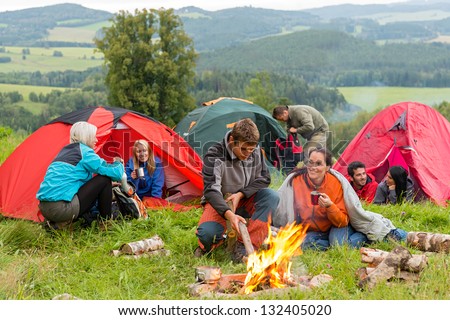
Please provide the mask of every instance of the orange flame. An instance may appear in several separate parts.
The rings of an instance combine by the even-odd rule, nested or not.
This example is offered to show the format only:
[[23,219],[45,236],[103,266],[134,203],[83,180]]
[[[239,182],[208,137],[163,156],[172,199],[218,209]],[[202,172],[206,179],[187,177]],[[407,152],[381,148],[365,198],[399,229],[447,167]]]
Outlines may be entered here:
[[282,288],[286,286],[289,281],[290,277],[291,258],[302,253],[300,246],[306,235],[307,226],[299,225],[293,223],[284,227],[280,228],[276,236],[273,237],[269,224],[269,235],[265,242],[266,249],[255,252],[248,256],[247,267],[247,274],[244,286],[244,293],[248,294],[256,290],[258,286],[268,285],[272,288]]

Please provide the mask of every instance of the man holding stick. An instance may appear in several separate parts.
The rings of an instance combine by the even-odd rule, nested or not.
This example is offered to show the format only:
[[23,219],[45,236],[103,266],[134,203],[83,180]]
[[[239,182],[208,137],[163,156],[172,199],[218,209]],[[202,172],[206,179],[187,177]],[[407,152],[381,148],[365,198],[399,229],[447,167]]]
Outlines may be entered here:
[[271,214],[275,212],[279,202],[279,197],[276,191],[268,188],[271,181],[270,174],[264,160],[263,153],[258,145],[259,137],[259,132],[254,122],[247,118],[237,122],[231,131],[226,134],[224,140],[210,147],[203,160],[203,171],[204,189],[202,201],[204,212],[200,219],[196,233],[199,245],[195,251],[195,256],[201,256],[211,251],[224,242],[228,219],[231,226],[238,234],[238,240],[232,255],[233,262],[240,262],[248,254],[243,243],[245,234],[241,233],[240,224],[246,224],[246,219],[249,219],[247,227],[249,237],[254,249],[258,249],[268,235],[268,224]]

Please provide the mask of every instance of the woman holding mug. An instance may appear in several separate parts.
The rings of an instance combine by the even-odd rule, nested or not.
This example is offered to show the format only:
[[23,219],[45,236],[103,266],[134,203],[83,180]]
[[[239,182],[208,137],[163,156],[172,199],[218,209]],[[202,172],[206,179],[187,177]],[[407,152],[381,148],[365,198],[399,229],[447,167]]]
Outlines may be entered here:
[[145,204],[147,198],[162,198],[162,191],[164,183],[164,172],[161,160],[155,156],[153,152],[150,148],[148,142],[144,140],[136,140],[133,147],[133,157],[129,159],[125,168],[128,179],[130,181],[136,186],[136,193],[143,201]]
[[[330,246],[347,244],[353,247],[359,247],[367,241],[367,237],[363,234],[355,231],[349,223],[349,218],[344,201],[342,185],[337,178],[330,174],[329,170],[332,164],[332,156],[325,148],[313,148],[310,153],[306,163],[306,167],[299,169],[295,169],[292,174],[287,177],[289,185],[293,192],[293,203],[294,219],[297,224],[301,223],[308,226],[307,233],[302,245],[302,249],[312,249],[325,250]],[[284,197],[284,192],[280,192],[280,197]]]

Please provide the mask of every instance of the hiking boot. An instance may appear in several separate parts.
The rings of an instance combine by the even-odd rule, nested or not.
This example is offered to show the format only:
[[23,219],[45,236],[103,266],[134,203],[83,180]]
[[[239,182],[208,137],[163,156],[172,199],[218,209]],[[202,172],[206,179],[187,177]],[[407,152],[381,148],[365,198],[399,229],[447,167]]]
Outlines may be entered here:
[[194,251],[194,257],[199,258],[207,254],[206,253],[204,250],[202,250],[200,246],[199,247],[198,245]]
[[47,230],[58,230],[71,229],[72,222],[71,220],[62,222],[56,222],[50,221],[46,219],[43,223],[44,228]]
[[248,258],[247,257],[247,253],[244,244],[240,242],[236,242],[235,247],[232,253],[232,257],[231,258],[234,263],[246,263]]
[[407,232],[405,230],[399,229],[397,229],[399,228],[391,230],[387,235],[387,238],[390,239],[394,240],[399,242],[406,241],[407,236]]

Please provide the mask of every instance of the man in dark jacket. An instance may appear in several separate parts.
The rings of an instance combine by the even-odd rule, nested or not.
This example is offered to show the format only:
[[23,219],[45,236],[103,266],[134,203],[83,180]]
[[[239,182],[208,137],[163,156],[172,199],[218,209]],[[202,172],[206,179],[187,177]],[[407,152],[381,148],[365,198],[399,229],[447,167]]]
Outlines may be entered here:
[[276,120],[286,122],[287,129],[288,133],[297,133],[307,140],[303,148],[305,163],[311,148],[315,148],[326,147],[326,134],[329,129],[327,121],[318,110],[310,106],[304,105],[292,105],[290,106],[282,105],[274,108],[272,115]]
[[[198,225],[196,233],[199,246],[194,253],[197,257],[211,251],[223,242],[228,220],[232,228],[239,234],[239,223],[246,223],[246,219],[250,219],[247,227],[254,249],[258,249],[268,235],[268,224],[271,214],[275,212],[279,202],[279,197],[276,191],[268,188],[271,180],[269,171],[265,163],[263,153],[258,145],[259,137],[259,132],[253,121],[249,119],[244,119],[237,122],[231,131],[227,133],[223,141],[210,147],[203,160],[203,167],[202,171],[204,183],[204,189],[202,201],[204,211]],[[233,261],[240,262],[245,255],[245,246],[238,240],[233,256]]]
[[348,179],[359,198],[369,203],[372,203],[375,196],[378,184],[372,174],[366,172],[365,164],[359,161],[354,161],[348,165],[347,170],[348,175]]

